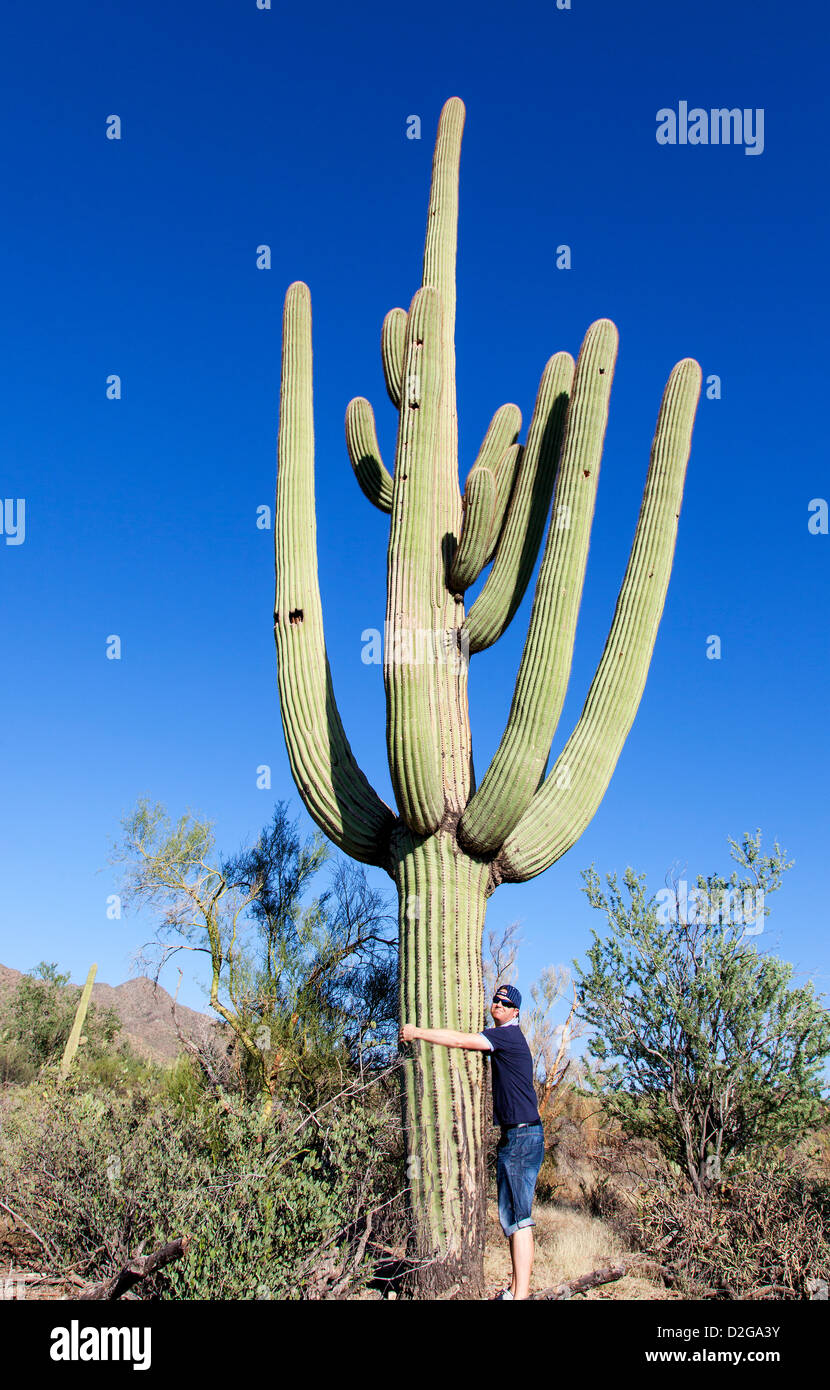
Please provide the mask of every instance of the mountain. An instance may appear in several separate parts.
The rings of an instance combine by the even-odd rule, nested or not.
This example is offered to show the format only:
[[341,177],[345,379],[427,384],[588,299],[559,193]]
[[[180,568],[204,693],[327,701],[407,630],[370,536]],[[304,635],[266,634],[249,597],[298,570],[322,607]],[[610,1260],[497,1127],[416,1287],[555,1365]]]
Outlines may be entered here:
[[[118,1038],[127,1042],[136,1052],[149,1060],[163,1064],[171,1062],[185,1050],[178,1036],[172,1015],[173,1000],[168,991],[144,975],[116,986],[97,982],[93,985],[92,999],[100,1008],[112,1008],[123,1025]],[[181,1032],[191,1041],[203,1041],[223,1030],[226,1026],[210,1015],[196,1011],[180,1004],[175,1009]],[[24,973],[0,964],[0,1009],[16,988]]]

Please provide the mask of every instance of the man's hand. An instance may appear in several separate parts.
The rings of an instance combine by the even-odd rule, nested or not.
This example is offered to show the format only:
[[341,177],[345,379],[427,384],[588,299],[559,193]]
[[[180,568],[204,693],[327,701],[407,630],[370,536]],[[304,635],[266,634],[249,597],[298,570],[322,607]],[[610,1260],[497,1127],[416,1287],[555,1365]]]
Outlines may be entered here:
[[418,1030],[415,1025],[405,1023],[400,1027],[399,1038],[401,1043],[411,1043],[417,1036]]

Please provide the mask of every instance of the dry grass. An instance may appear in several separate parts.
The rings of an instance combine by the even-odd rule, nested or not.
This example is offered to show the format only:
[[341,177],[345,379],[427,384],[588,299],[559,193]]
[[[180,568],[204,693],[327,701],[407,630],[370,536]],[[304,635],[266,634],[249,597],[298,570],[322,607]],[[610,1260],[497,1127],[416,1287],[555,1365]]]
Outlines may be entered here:
[[[536,1290],[560,1284],[617,1261],[630,1252],[630,1248],[603,1220],[564,1205],[536,1202],[533,1210],[535,1221],[535,1253],[532,1288]],[[501,1230],[495,1200],[488,1203],[487,1249],[485,1255],[485,1283],[491,1295],[509,1284],[511,1269],[508,1245]],[[677,1296],[659,1284],[633,1274],[579,1296],[592,1300],[667,1300]]]

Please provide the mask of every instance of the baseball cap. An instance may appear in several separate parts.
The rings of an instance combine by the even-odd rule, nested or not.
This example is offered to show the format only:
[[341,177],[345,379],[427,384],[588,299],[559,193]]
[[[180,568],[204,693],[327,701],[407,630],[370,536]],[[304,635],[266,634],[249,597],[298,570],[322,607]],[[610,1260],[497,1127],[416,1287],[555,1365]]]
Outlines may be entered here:
[[494,998],[501,998],[517,1009],[521,1007],[521,994],[513,985],[500,985],[494,992]]

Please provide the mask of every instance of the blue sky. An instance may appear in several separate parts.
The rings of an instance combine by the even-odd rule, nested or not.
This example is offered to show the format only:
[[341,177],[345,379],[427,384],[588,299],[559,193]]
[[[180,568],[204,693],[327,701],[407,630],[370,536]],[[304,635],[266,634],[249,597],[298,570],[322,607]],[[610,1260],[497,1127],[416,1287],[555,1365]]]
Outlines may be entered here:
[[[0,962],[26,970],[45,957],[82,978],[93,959],[105,981],[122,981],[153,920],[107,920],[109,842],[139,795],[210,816],[224,850],[251,840],[285,798],[310,830],[287,767],[278,708],[273,641],[273,532],[256,529],[257,506],[273,503],[282,298],[290,281],[306,280],[313,298],[320,578],[337,699],[359,763],[388,800],[381,668],[361,663],[361,632],[384,622],[387,521],[359,493],[344,450],[343,413],[355,394],[372,399],[386,460],[392,457],[396,417],[385,396],[378,347],[382,317],[418,288],[433,138],[440,106],[450,94],[464,98],[457,329],[459,421],[463,478],[495,407],[515,400],[528,424],[540,372],[553,351],[576,351],[591,320],[610,316],[620,328],[620,347],[572,679],[554,750],[572,729],[605,639],[636,520],[661,389],[675,360],[690,355],[722,380],[722,397],[700,404],[670,591],[641,708],[600,811],[572,851],[533,883],[502,887],[490,901],[488,926],[523,919],[522,989],[547,965],[583,956],[598,918],[581,894],[580,868],[645,871],[655,892],[676,860],[693,876],[730,867],[726,838],[759,826],[795,858],[761,940],[827,991],[827,536],[808,532],[808,503],[830,492],[825,422],[827,263],[825,11],[707,0],[687,8],[574,0],[570,10],[521,2],[500,13],[467,3],[256,8],[255,0],[170,7],[151,1],[65,7],[49,1],[6,15],[0,96],[5,214],[0,225],[4,309],[1,498],[26,498],[25,543],[0,546],[2,644]],[[504,727],[529,612],[530,594],[506,637],[472,662],[471,705],[479,781]],[[764,149],[657,144],[656,112],[679,105],[764,109]],[[186,979],[180,998],[204,1006],[196,981]],[[106,660],[108,635],[122,637],[122,660]],[[122,400],[106,400],[109,374],[122,377]],[[271,246],[272,269],[256,269],[257,245]],[[106,118],[121,116],[122,140],[106,139]],[[255,786],[260,764],[272,767],[272,791]],[[422,140],[405,138],[410,114],[422,118]],[[555,268],[560,244],[572,247],[572,269]],[[721,637],[721,660],[706,659],[709,635]]]

